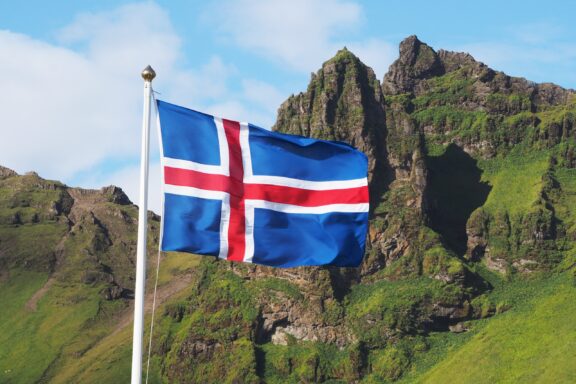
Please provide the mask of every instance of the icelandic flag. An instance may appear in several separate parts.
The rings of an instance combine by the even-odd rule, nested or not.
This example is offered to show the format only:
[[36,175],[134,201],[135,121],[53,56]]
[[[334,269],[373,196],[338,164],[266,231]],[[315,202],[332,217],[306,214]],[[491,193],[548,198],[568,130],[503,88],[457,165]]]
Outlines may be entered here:
[[212,255],[224,259],[280,267],[331,265],[342,267],[354,267],[360,265],[364,252],[368,221],[369,199],[367,181],[367,158],[363,153],[346,144],[272,132],[252,125],[219,118],[157,100],[159,119],[163,176],[163,202],[161,250],[186,252],[204,255]]

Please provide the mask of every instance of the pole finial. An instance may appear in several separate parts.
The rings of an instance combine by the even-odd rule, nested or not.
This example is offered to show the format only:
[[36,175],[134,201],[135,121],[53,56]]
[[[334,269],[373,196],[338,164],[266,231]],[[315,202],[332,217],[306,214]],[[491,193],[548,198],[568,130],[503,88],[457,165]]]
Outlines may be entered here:
[[152,67],[149,64],[142,72],[141,74],[142,78],[146,81],[150,81],[150,82],[155,78],[156,74]]

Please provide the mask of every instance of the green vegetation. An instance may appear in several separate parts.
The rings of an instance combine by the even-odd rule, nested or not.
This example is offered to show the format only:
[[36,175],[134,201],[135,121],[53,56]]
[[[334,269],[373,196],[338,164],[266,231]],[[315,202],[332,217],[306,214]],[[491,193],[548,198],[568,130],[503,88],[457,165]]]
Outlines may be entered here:
[[200,263],[201,257],[199,256],[175,252],[168,253],[163,253],[161,260],[161,268],[159,269],[158,284],[160,287],[169,283],[175,278],[179,276],[191,273],[198,265]]
[[[576,293],[576,97],[558,88],[535,85],[491,70],[467,57],[445,52],[442,60],[430,47],[409,39],[403,68],[394,67],[383,89],[370,69],[344,48],[313,76],[307,92],[291,97],[280,110],[276,128],[284,132],[347,141],[365,150],[369,157],[374,202],[370,226],[370,248],[361,269],[303,268],[281,271],[174,253],[163,255],[159,278],[159,298],[151,356],[151,383],[391,383],[574,382]],[[130,374],[131,334],[131,303],[137,210],[117,188],[90,191],[70,188],[31,174],[23,176],[0,170],[0,383],[126,383]],[[155,265],[159,221],[151,214],[149,244],[150,265]]]
[[[456,383],[491,383],[498,382],[567,383],[576,381],[576,372],[572,369],[576,356],[576,326],[573,320],[576,315],[575,287],[573,277],[566,274],[551,276],[541,276],[526,280],[520,279],[502,286],[494,291],[492,300],[504,300],[510,303],[510,310],[491,319],[481,320],[468,324],[472,331],[464,335],[440,335],[430,338],[431,352],[416,362],[414,371],[406,377],[406,382],[439,383],[451,382]],[[431,357],[436,357],[436,361],[425,361]]]
[[90,343],[103,336],[97,332],[87,332],[86,324],[97,319],[106,309],[99,308],[98,300],[92,287],[76,287],[55,283],[37,303],[36,309],[27,304],[32,296],[46,281],[46,274],[13,270],[10,280],[0,285],[0,301],[3,307],[0,325],[0,373],[3,382],[26,383],[33,382],[47,374],[52,367],[53,362],[61,358],[64,353],[72,354],[90,347]]
[[431,308],[427,308],[426,303],[442,303],[446,305],[455,304],[463,293],[457,285],[447,285],[437,280],[422,277],[418,279],[391,281],[382,281],[369,285],[356,285],[348,298],[349,302],[347,308],[348,318],[360,339],[371,346],[382,346],[386,341],[390,333],[413,333],[421,331],[423,323],[430,320]]
[[503,158],[479,161],[479,166],[483,171],[481,179],[492,187],[483,209],[492,212],[508,212],[511,216],[519,213],[529,211],[538,200],[543,186],[542,178],[549,166],[549,151],[532,151],[518,147],[509,155]]
[[[298,343],[293,342],[287,346],[268,344],[259,347],[261,352],[265,355],[264,378],[267,383],[309,383],[320,382],[345,383],[357,378],[359,373],[354,370],[354,351],[340,350],[335,345],[308,342]],[[334,379],[336,377],[342,378],[340,380]]]

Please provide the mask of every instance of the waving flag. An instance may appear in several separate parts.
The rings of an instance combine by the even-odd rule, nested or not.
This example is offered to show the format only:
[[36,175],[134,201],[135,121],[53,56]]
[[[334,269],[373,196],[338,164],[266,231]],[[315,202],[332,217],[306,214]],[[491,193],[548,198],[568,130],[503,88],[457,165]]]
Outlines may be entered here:
[[359,266],[364,253],[368,216],[367,158],[364,154],[345,144],[271,132],[253,125],[215,117],[161,101],[157,101],[160,125],[164,195],[161,249],[165,251],[177,251],[216,256],[223,259],[281,267],[313,265]]

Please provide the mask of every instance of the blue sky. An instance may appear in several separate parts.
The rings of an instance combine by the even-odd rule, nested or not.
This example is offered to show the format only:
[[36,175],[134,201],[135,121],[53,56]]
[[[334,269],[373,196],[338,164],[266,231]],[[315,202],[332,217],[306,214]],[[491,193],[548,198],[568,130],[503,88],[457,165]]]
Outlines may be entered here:
[[[73,186],[96,187],[111,184],[121,185],[136,202],[138,172],[142,87],[139,71],[149,62],[159,72],[153,86],[162,99],[233,119],[247,120],[264,127],[272,126],[278,105],[290,95],[305,90],[311,72],[315,71],[341,47],[346,46],[373,68],[380,79],[397,55],[399,42],[412,33],[434,48],[468,52],[495,69],[538,82],[554,82],[565,87],[576,88],[576,30],[573,26],[576,1],[493,1],[471,2],[311,0],[271,1],[240,0],[131,2],[127,1],[52,1],[0,2],[0,71],[3,75],[3,91],[0,95],[2,138],[0,142],[0,163],[22,173],[34,169],[43,177],[61,180]],[[150,206],[158,212],[159,206],[157,148],[154,144]]]

